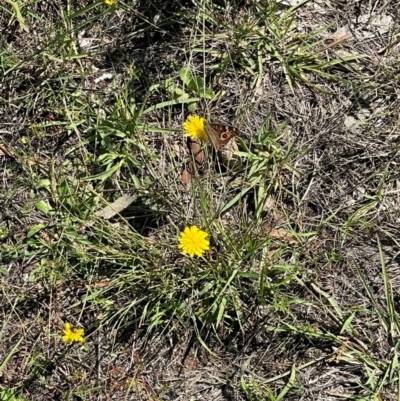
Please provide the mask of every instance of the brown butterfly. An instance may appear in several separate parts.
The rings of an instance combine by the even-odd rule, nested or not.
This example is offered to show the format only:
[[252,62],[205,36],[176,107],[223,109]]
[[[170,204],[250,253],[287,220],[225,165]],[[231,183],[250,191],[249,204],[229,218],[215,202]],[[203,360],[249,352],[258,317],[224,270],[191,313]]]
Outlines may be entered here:
[[232,126],[220,123],[210,123],[206,121],[204,123],[204,129],[209,139],[216,150],[218,151],[226,145],[234,136],[238,134],[238,130]]

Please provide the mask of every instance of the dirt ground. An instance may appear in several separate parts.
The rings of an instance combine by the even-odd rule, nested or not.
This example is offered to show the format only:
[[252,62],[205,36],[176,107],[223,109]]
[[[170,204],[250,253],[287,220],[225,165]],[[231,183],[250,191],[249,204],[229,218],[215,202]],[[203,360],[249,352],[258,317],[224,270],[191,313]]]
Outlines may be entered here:
[[[25,31],[7,2],[1,6],[0,157],[0,313],[0,400],[308,400],[400,400],[398,359],[399,331],[400,207],[399,106],[399,1],[306,1],[282,22],[275,38],[269,28],[271,14],[281,18],[295,2],[269,2],[134,2],[92,6],[80,1],[34,1],[19,4],[29,32]],[[172,249],[177,227],[198,218],[203,194],[177,190],[181,172],[178,161],[189,154],[181,132],[183,121],[193,110],[170,94],[186,87],[178,77],[183,66],[189,66],[220,98],[198,100],[196,112],[240,127],[239,146],[254,150],[254,157],[238,176],[240,184],[206,178],[210,165],[199,172],[205,189],[213,194],[213,202],[239,200],[210,227],[222,227],[212,241],[219,246],[213,272],[199,261],[197,274],[189,272],[187,262]],[[91,195],[101,193],[102,201],[112,202],[118,193],[134,194],[136,200],[122,215],[100,226],[92,219],[99,206]],[[270,205],[257,214],[256,198],[248,192],[239,197],[257,163]],[[221,292],[229,288],[226,310],[210,325],[213,316],[195,312],[207,310],[207,282]],[[61,342],[62,324],[69,320],[85,328],[85,343],[68,346]],[[120,161],[125,167],[97,181],[87,178],[102,174]],[[268,145],[259,146],[262,133],[273,137]],[[261,164],[262,157],[280,162],[268,168]],[[140,133],[127,139],[124,134],[141,126]],[[117,134],[111,138],[101,133],[113,128]],[[263,288],[261,275],[269,276]]]

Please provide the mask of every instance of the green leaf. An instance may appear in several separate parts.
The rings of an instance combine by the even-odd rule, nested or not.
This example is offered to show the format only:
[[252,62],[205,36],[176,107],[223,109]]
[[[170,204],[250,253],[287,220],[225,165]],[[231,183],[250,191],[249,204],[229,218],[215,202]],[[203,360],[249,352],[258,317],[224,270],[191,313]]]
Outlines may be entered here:
[[47,215],[48,215],[51,210],[52,210],[50,206],[46,201],[42,200],[40,200],[34,204],[37,209],[38,210],[43,213]]
[[20,10],[19,6],[17,2],[12,0],[4,0],[11,5],[14,10],[15,16],[18,21],[23,29],[27,32],[29,32],[29,30],[21,13]]
[[27,237],[27,238],[31,238],[32,237],[41,230],[45,227],[45,224],[42,223],[32,226],[28,232]]
[[190,87],[191,84],[192,86],[195,79],[195,78],[192,72],[189,68],[185,67],[182,67],[179,74],[180,76],[180,77],[186,86]]
[[203,90],[199,95],[203,98],[208,99],[212,99],[216,96],[214,90],[210,88]]
[[38,182],[38,187],[41,188],[41,187],[43,188],[47,188],[51,186],[51,181],[48,179],[43,179]]
[[285,395],[292,389],[295,383],[296,372],[295,367],[293,364],[288,382],[283,389],[280,394],[276,397],[276,401],[280,401],[284,399]]
[[197,109],[197,103],[195,102],[188,105],[188,110],[190,113],[194,113]]
[[187,86],[188,90],[190,90],[196,92],[200,94],[203,92],[204,92],[204,80],[200,77],[193,77],[193,80],[188,83]]
[[224,297],[223,297],[219,305],[218,313],[217,317],[216,326],[218,327],[224,315],[225,310],[227,303],[227,299]]
[[353,320],[355,316],[355,312],[353,312],[345,321],[340,331],[340,334],[345,333],[350,326],[351,326],[352,320]]

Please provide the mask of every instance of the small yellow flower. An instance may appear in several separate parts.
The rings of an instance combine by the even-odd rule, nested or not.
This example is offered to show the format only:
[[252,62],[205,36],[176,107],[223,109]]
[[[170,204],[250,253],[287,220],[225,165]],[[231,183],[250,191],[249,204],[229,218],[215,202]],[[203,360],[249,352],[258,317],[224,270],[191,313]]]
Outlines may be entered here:
[[104,0],[104,3],[108,6],[114,6],[112,5],[116,4],[116,0]]
[[74,342],[82,342],[83,340],[84,333],[84,329],[80,328],[81,329],[73,329],[71,328],[71,324],[67,322],[64,326],[63,333],[64,334],[62,339],[64,343],[71,344]]
[[201,256],[207,250],[209,250],[209,241],[205,238],[209,235],[205,232],[199,229],[195,226],[190,227],[186,227],[183,232],[180,233],[179,239],[179,243],[178,248],[181,249],[183,254],[187,254],[191,257],[197,256]]
[[187,118],[187,119],[183,124],[183,125],[185,132],[184,136],[188,136],[192,139],[195,140],[199,140],[203,142],[207,142],[208,138],[204,128],[204,118],[200,117],[196,115],[192,115]]

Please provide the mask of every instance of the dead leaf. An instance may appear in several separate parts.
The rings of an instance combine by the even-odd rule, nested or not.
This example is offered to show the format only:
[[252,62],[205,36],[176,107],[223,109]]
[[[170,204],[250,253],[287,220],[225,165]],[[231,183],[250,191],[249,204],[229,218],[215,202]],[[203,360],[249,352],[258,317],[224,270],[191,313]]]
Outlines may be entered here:
[[32,155],[34,156],[28,158],[28,161],[29,165],[33,166],[34,165],[38,164],[40,161],[40,159],[38,155],[36,154]]
[[179,189],[182,190],[186,189],[186,188],[190,182],[192,177],[192,174],[186,169],[185,168],[182,172],[181,177],[181,184],[179,185]]
[[275,248],[277,249],[268,250],[268,255],[269,259],[272,259],[274,256],[279,250],[279,248]]
[[13,155],[9,152],[5,146],[0,144],[0,156],[4,156],[13,157]]
[[289,240],[289,243],[292,244],[297,243],[298,241],[291,233],[284,229],[275,229],[271,231],[268,234],[269,237],[276,238],[281,240],[285,240],[285,241]]
[[195,159],[190,161],[187,168],[182,171],[181,178],[181,182],[179,186],[179,190],[184,190],[189,184],[192,178],[192,176],[204,162],[205,156],[204,152],[201,147],[201,143],[188,138],[187,142],[191,156]]
[[371,18],[370,14],[363,14],[357,18],[357,23],[359,24],[360,23],[367,24],[376,28],[380,35],[382,35],[386,33],[390,30],[393,25],[394,21],[393,22],[393,17],[389,15],[381,14],[373,18]]
[[155,236],[151,235],[152,236],[145,237],[144,240],[148,242],[150,244],[155,244],[157,242],[157,238]]
[[196,165],[197,168],[201,166],[204,162],[205,156],[204,151],[201,150],[201,143],[197,141],[192,140],[189,138],[188,144],[190,151],[191,155],[194,157],[197,167]]
[[131,203],[135,201],[137,197],[135,196],[124,195],[109,205],[105,207],[99,211],[95,213],[96,216],[101,217],[107,220],[113,217],[120,212],[128,207]]
[[98,281],[94,283],[87,285],[88,287],[97,288],[102,288],[110,284],[111,280],[112,279],[107,278],[106,279]]

